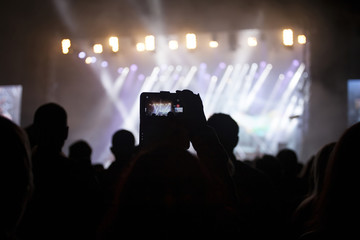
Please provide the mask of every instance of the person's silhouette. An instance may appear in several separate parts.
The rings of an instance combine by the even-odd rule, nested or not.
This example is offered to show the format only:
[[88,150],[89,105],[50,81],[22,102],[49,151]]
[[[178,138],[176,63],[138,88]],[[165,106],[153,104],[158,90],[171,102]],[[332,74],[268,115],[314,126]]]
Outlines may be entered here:
[[133,155],[135,150],[135,138],[133,134],[129,131],[125,129],[120,129],[113,134],[112,139],[112,145],[110,149],[113,154],[115,158],[113,162],[109,167],[107,170],[112,171],[112,167],[118,169],[114,171],[120,171],[129,164],[129,162]]
[[316,154],[312,159],[313,159],[310,163],[311,167],[309,179],[312,182],[309,182],[310,187],[308,193],[306,197],[296,208],[292,217],[292,223],[294,235],[296,239],[306,230],[308,222],[313,214],[315,214],[316,208],[315,204],[317,201],[323,189],[326,167],[330,158],[330,156],[335,146],[336,142],[332,142],[323,146]]
[[294,150],[287,148],[279,150],[276,156],[280,163],[282,171],[282,176],[280,182],[278,191],[281,202],[282,214],[285,220],[284,224],[284,233],[286,230],[289,237],[292,235],[291,228],[291,219],[294,212],[297,207],[300,203],[305,197],[307,192],[307,182],[299,177],[299,167],[297,154]]
[[33,188],[33,184],[31,162],[30,143],[24,130],[10,120],[0,115],[0,134],[1,170],[0,179],[1,184],[0,217],[1,221],[0,228],[0,239],[17,239],[17,231],[28,201],[31,196]]
[[117,183],[123,175],[124,170],[128,167],[133,157],[135,150],[135,138],[133,134],[129,130],[123,129],[119,129],[112,135],[111,144],[112,142],[110,149],[114,156],[114,160],[113,161],[108,168],[104,170],[103,179],[104,200],[105,206],[109,205],[112,200],[114,192],[116,191]]
[[67,114],[65,110],[61,105],[54,103],[46,103],[38,108],[35,113],[33,122],[35,141],[36,145],[33,150],[32,157],[33,162],[34,184],[35,190],[24,218],[23,224],[21,230],[21,237],[27,239],[36,239],[47,238],[50,236],[54,239],[75,239],[80,237],[89,232],[91,229],[84,230],[84,216],[82,216],[83,210],[81,191],[78,191],[80,187],[81,183],[77,181],[74,161],[71,160],[61,151],[68,136]]
[[[275,215],[277,209],[276,205],[273,185],[270,178],[267,175],[236,158],[234,150],[238,143],[239,126],[235,120],[228,114],[220,113],[215,113],[207,119],[207,124],[215,130],[221,144],[222,144],[231,160],[233,167],[232,173],[240,199],[242,199],[242,203],[245,207],[248,220],[254,232],[254,237],[259,239],[271,236],[279,237],[276,227],[277,221]],[[263,229],[260,231],[257,229]]]
[[91,157],[92,153],[92,148],[88,142],[84,140],[79,140],[72,143],[69,147],[69,159],[74,161],[75,167],[75,180],[79,185],[77,189],[77,194],[79,197],[78,201],[82,208],[78,208],[78,214],[82,215],[83,221],[82,226],[83,224],[84,229],[89,228],[93,228],[97,225],[102,213],[103,195],[103,189],[100,181],[95,169],[92,165],[92,161]]
[[358,235],[358,222],[357,217],[360,213],[360,206],[359,208],[360,197],[358,193],[358,188],[360,183],[359,179],[360,155],[360,122],[359,122],[346,129],[335,145],[330,155],[326,168],[322,190],[315,203],[316,212],[312,215],[308,227],[300,240],[326,239],[351,239]]

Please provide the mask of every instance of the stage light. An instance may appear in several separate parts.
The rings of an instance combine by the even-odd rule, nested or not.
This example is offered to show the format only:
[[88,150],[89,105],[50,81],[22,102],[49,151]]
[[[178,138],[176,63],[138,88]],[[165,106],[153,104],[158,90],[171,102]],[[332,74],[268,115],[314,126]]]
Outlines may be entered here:
[[111,47],[113,52],[118,52],[119,50],[119,42],[118,37],[110,37],[109,40],[109,44]]
[[86,65],[87,64],[91,64],[92,62],[92,57],[87,57],[85,60]]
[[178,41],[174,40],[170,40],[168,46],[169,44],[169,49],[174,50],[178,49]]
[[300,65],[300,64],[299,60],[295,59],[292,61],[292,64],[297,67]]
[[217,41],[210,41],[209,43],[209,47],[213,48],[217,48],[219,44],[218,43]]
[[283,44],[286,46],[293,46],[294,42],[293,41],[293,30],[291,29],[284,29],[283,32]]
[[103,61],[102,63],[101,61],[101,67],[105,68],[108,67],[108,62],[107,61]]
[[137,71],[138,67],[136,64],[132,64],[130,67],[130,70],[134,72]]
[[146,47],[145,49],[145,44],[143,43],[137,43],[136,46],[136,48],[138,52],[142,52],[145,51]]
[[70,39],[64,39],[61,41],[62,45],[62,50],[63,54],[68,54],[69,52],[69,48],[71,47],[71,43]]
[[86,57],[86,53],[84,52],[79,52],[78,56],[81,60],[82,59]]
[[301,44],[306,44],[306,42],[307,40],[305,35],[298,35],[298,43]]
[[194,49],[198,46],[197,45],[196,35],[192,33],[188,33],[187,35],[186,33],[186,47],[189,49]]
[[254,37],[248,37],[247,44],[248,42],[248,46],[253,47],[257,46],[257,39]]
[[103,52],[103,48],[102,44],[94,44],[93,47],[93,52],[97,54],[99,54]]
[[154,51],[155,49],[155,37],[153,35],[149,35],[145,37],[145,49],[148,51]]

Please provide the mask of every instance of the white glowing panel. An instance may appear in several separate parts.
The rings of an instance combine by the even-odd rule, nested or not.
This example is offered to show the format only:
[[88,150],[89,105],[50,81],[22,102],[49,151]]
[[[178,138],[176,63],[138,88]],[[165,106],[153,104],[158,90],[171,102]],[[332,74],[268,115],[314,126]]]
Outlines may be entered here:
[[0,86],[0,115],[4,116],[10,119],[17,124],[20,125],[21,110],[22,92],[22,86],[20,85],[10,85],[8,86]]

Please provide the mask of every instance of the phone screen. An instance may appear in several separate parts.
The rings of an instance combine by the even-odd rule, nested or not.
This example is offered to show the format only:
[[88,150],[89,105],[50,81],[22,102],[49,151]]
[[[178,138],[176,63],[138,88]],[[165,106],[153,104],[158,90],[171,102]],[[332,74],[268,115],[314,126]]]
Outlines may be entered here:
[[181,104],[180,99],[179,99],[173,94],[163,94],[151,93],[149,94],[145,94],[142,99],[143,103],[144,104],[141,104],[143,108],[143,113],[145,113],[145,116],[167,116],[170,111],[176,115],[177,114],[183,113],[183,107]]
[[171,125],[172,120],[167,117],[171,112],[175,117],[183,113],[184,109],[182,104],[176,93],[164,92],[145,92],[140,95],[140,145],[145,145],[152,142],[156,138],[160,136],[166,135]]

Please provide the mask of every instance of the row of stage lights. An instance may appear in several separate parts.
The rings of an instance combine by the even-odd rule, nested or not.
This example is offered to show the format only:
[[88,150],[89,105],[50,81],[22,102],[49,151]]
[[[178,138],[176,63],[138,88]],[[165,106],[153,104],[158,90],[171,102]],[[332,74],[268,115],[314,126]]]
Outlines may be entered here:
[[[138,42],[136,45],[136,49],[138,52],[151,51],[155,51],[155,36],[149,35],[145,37],[145,42]],[[283,29],[283,45],[288,46],[294,46],[294,34],[292,29]],[[197,39],[196,34],[192,33],[188,33],[186,36],[186,48],[191,50],[192,49],[196,49],[197,45]],[[109,38],[109,45],[111,48],[112,52],[119,52],[119,41],[118,37],[113,36]],[[61,41],[62,47],[62,53],[67,55],[70,51],[71,45],[71,39],[64,39]],[[177,40],[171,40],[167,43],[170,50],[175,50],[179,48],[179,44]],[[99,43],[93,45],[93,53],[99,54],[103,52],[103,45]],[[256,37],[248,37],[247,42],[248,46],[252,47],[256,47],[258,43]],[[302,45],[306,43],[307,40],[305,35],[297,35],[297,42]],[[217,41],[213,40],[209,42],[209,48],[216,48],[220,45]]]

